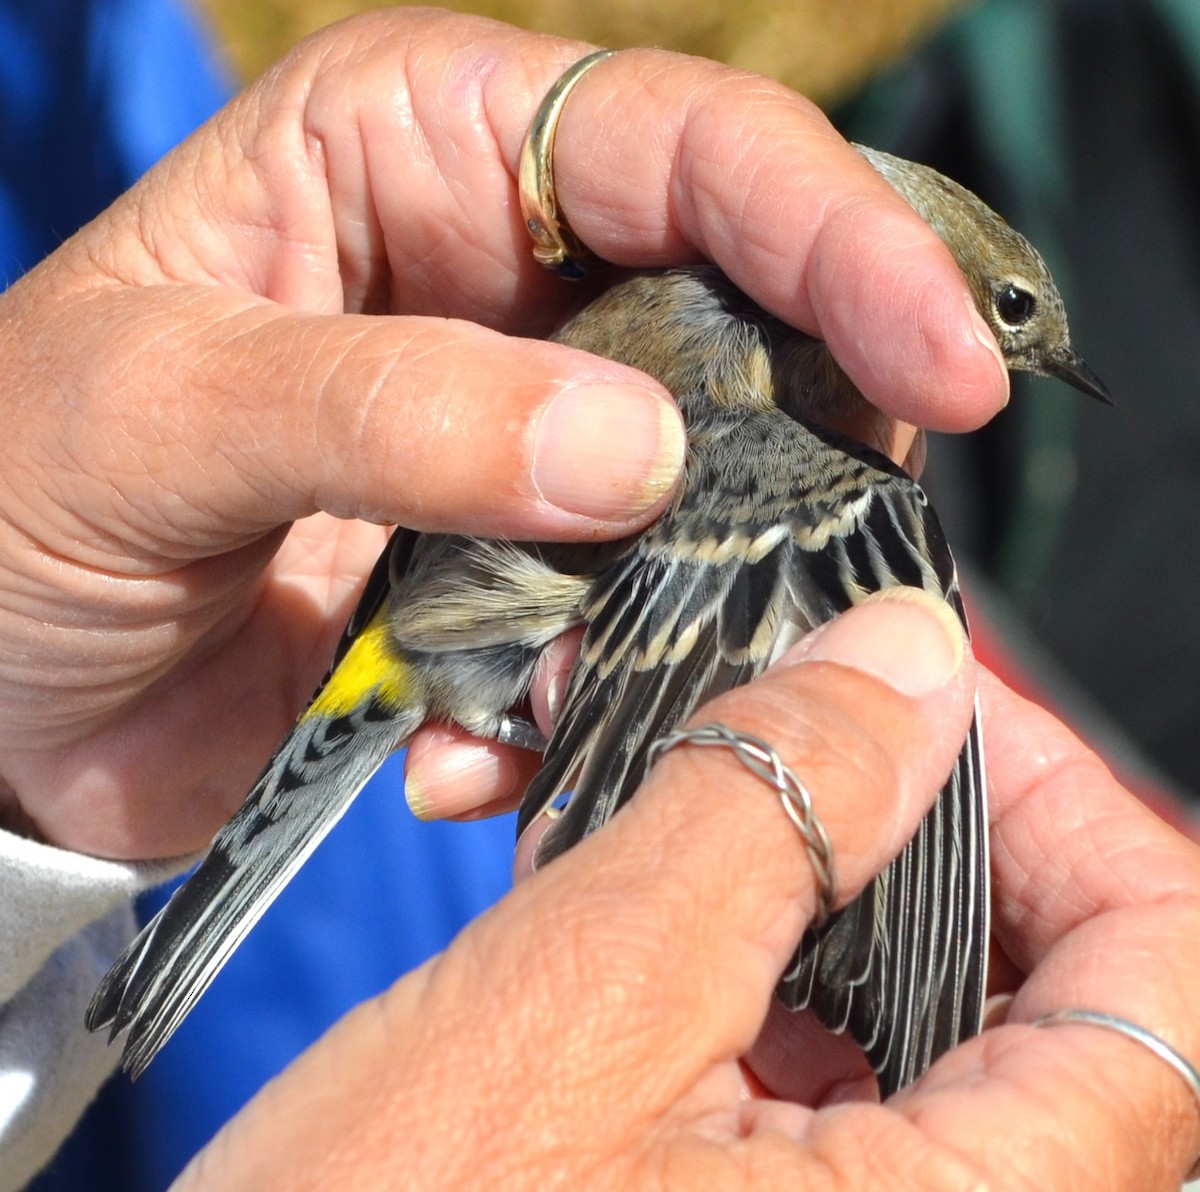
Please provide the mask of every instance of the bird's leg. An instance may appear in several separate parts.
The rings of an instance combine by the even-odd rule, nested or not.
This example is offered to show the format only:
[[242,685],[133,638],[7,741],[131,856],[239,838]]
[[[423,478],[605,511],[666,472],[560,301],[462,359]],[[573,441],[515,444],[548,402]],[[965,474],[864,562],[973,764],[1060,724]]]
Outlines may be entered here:
[[494,738],[500,743],[543,754],[549,742],[534,722],[523,718],[505,714],[500,720]]

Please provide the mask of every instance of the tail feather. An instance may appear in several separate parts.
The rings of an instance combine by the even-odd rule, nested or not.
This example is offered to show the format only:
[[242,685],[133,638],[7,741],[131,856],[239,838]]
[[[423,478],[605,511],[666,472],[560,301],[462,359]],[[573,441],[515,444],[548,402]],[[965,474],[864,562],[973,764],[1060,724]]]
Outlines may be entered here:
[[88,1030],[108,1029],[110,1039],[128,1030],[121,1064],[136,1079],[172,1034],[242,940],[387,757],[417,727],[419,711],[392,718],[364,712],[349,723],[347,717],[302,717],[235,817],[220,832],[194,874],[125,951],[97,989],[86,1013]]

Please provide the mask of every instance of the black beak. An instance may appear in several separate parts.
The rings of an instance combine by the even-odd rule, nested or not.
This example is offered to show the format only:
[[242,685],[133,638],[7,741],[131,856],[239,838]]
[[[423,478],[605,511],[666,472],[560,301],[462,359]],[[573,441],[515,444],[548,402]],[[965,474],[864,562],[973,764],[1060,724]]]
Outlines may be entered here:
[[1080,356],[1069,348],[1064,348],[1055,354],[1045,356],[1041,362],[1043,370],[1046,374],[1058,378],[1080,391],[1110,406],[1116,405],[1107,388]]

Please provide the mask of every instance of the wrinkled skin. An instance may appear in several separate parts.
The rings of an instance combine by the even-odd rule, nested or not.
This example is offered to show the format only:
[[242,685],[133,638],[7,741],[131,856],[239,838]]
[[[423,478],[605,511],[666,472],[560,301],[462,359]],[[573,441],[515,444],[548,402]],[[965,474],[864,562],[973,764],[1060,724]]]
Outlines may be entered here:
[[[106,213],[0,299],[7,433],[0,442],[0,771],[5,822],[53,843],[110,856],[155,857],[198,848],[233,808],[319,677],[389,521],[438,530],[568,539],[623,535],[654,517],[668,498],[681,455],[673,407],[650,381],[617,366],[539,341],[581,298],[532,264],[513,198],[519,139],[550,82],[587,48],[469,18],[408,9],[359,19],[320,34],[225,110]],[[771,988],[814,904],[805,852],[773,799],[730,758],[675,749],[612,827],[523,884],[438,958],[350,1016],[266,1090],[198,1159],[181,1188],[465,1186],[940,1188],[1173,1188],[1200,1146],[1200,1114],[1176,1073],[1144,1049],[1093,1027],[1030,1028],[1039,1013],[1073,1004],[1125,1014],[1200,1057],[1197,849],[1153,819],[1062,726],[981,676],[994,800],[996,1003],[993,1026],[884,1107],[862,1102],[865,1075],[846,1049],[770,1025]],[[843,366],[884,414],[894,456],[909,454],[912,425],[960,431],[983,423],[1007,398],[1004,373],[944,247],[808,103],[775,84],[702,61],[640,50],[606,61],[579,84],[562,120],[556,175],[561,202],[583,240],[620,265],[713,260],[764,307],[829,341]],[[806,781],[833,839],[844,901],[894,854],[932,798],[962,737],[976,675],[968,652],[931,610],[879,600],[853,610],[760,682],[726,696],[704,714],[769,738]],[[519,789],[526,760],[491,746],[436,740],[412,751],[425,815],[481,813]],[[545,720],[556,690],[550,665],[535,700]]]
[[[1200,1018],[1191,995],[1200,976],[1200,852],[1123,791],[1097,758],[1051,717],[980,673],[993,794],[994,1001],[988,1030],[941,1058],[924,1077],[882,1106],[871,1101],[871,1078],[852,1049],[779,1011],[772,988],[817,900],[803,846],[768,790],[721,750],[672,749],[610,826],[530,878],[433,960],[346,1018],[233,1121],[180,1180],[178,1192],[269,1187],[520,1187],[925,1190],[1096,1188],[1123,1192],[1176,1188],[1200,1146],[1200,1112],[1180,1076],[1149,1051],[1094,1026],[1031,1027],[1038,1015],[1067,1005],[1107,1010],[1150,1026],[1191,1057],[1200,1054]],[[805,781],[833,841],[842,900],[849,899],[909,836],[950,766],[969,718],[977,670],[934,609],[888,598],[865,603],[814,635],[760,681],[722,697],[698,714],[768,738]]]
[[[5,821],[70,847],[116,857],[179,855],[201,846],[235,807],[321,674],[385,530],[344,518],[518,537],[619,536],[647,522],[666,502],[682,456],[677,417],[656,384],[626,368],[522,337],[548,333],[582,295],[533,264],[514,199],[519,142],[541,95],[585,47],[449,14],[415,10],[364,17],[321,34],[227,107],[116,204],[0,299],[6,427],[0,450],[0,762]],[[830,340],[847,370],[892,419],[956,430],[981,423],[1005,401],[1005,377],[970,312],[966,288],[941,244],[808,103],[778,85],[702,61],[643,50],[605,61],[577,87],[560,125],[555,178],[576,231],[605,258],[646,265],[712,257],[759,303]],[[477,794],[520,786],[529,761],[498,750]]]

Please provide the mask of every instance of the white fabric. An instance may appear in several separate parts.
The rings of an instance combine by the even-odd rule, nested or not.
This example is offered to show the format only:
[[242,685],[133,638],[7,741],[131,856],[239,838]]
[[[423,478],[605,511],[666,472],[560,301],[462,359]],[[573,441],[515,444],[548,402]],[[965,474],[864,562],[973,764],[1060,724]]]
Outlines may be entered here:
[[0,1192],[12,1192],[23,1187],[53,1156],[118,1060],[119,1047],[107,1048],[104,1036],[90,1036],[83,1026],[84,1010],[99,980],[133,934],[132,896],[164,878],[179,865],[116,863],[61,850],[0,831]]

